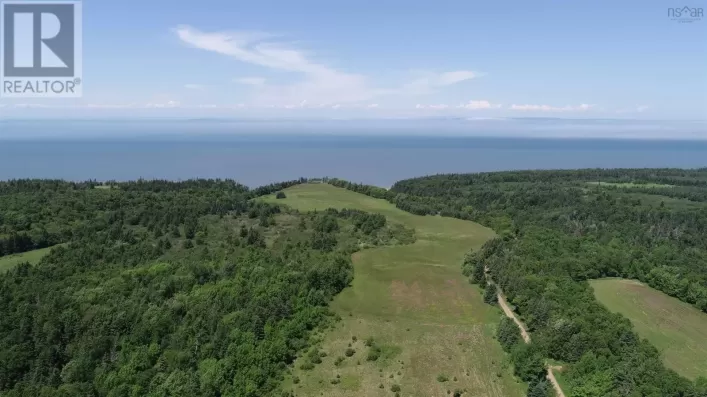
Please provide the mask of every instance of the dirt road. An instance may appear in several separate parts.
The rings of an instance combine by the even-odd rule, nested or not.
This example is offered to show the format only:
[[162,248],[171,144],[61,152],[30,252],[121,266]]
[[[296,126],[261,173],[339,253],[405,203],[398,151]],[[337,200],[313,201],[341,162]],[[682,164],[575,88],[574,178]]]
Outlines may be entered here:
[[[500,289],[497,289],[498,295],[498,302],[507,317],[511,318],[516,323],[520,330],[522,338],[526,344],[531,342],[531,338],[524,325],[517,317],[513,311],[512,311]],[[557,397],[566,397],[555,377],[553,371],[561,371],[563,367],[557,366],[547,366],[547,378],[552,384]]]
[[500,292],[500,288],[498,291],[498,302],[507,317],[511,318],[516,323],[520,330],[523,339],[525,343],[530,343],[531,339],[529,334],[525,328],[524,324],[517,318],[515,314],[511,309],[506,300],[504,295]]
[[565,397],[565,395],[562,390],[559,384],[554,375],[553,371],[561,371],[563,367],[557,366],[548,366],[547,378],[552,384],[555,390],[556,394],[557,397]]

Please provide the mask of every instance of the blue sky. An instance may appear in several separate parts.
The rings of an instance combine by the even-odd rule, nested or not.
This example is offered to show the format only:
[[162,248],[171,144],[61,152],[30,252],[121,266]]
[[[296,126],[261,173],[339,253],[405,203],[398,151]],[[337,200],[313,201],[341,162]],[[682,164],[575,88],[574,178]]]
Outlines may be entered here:
[[0,99],[0,117],[279,117],[327,118],[464,117],[480,119],[518,117],[617,118],[676,120],[704,119],[707,114],[707,19],[684,24],[669,19],[667,7],[707,7],[707,1],[494,1],[332,1],[120,0],[83,0],[83,43],[84,95],[81,99],[23,100]]

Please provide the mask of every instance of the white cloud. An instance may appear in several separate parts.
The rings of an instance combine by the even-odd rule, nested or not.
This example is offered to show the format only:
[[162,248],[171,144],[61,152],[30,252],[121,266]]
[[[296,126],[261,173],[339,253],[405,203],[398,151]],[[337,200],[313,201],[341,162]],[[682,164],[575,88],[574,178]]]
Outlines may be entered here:
[[241,77],[243,78],[238,78],[231,80],[235,83],[247,85],[259,86],[265,84],[266,82],[267,81],[263,78],[259,77]]
[[169,100],[170,101],[155,103],[149,103],[144,106],[147,108],[173,108],[180,107],[180,104],[181,105],[179,101]]
[[258,88],[254,91],[253,103],[257,106],[286,106],[306,100],[327,104],[361,103],[384,95],[395,95],[424,94],[432,89],[448,86],[477,77],[476,73],[465,70],[440,73],[423,73],[411,82],[396,88],[381,88],[373,84],[367,76],[343,71],[314,60],[310,54],[278,40],[276,36],[257,32],[203,32],[190,26],[182,25],[173,30],[181,41],[192,47],[214,52],[231,57],[239,61],[256,65],[279,71],[294,72],[301,75],[301,81],[288,84],[267,84],[264,79],[249,77],[234,79],[234,82],[251,85]]
[[379,106],[378,104],[369,104],[367,107],[371,109],[376,108],[380,107]]
[[[457,109],[480,110],[481,109],[496,109],[501,108],[501,104],[493,104],[486,100],[473,100],[467,103],[463,103],[455,107]],[[414,107],[417,109],[425,109],[438,110],[451,109],[454,107],[449,105],[445,104],[432,104],[428,105],[422,104],[418,104]]]
[[449,105],[445,104],[434,104],[428,105],[418,104],[414,107],[417,109],[426,109],[437,110],[441,110],[449,108]]
[[649,106],[643,105],[637,105],[634,107],[617,109],[615,112],[618,114],[635,113],[642,113],[649,109]]
[[[180,26],[174,31],[182,41],[193,47],[215,52],[232,57],[240,61],[282,71],[297,72],[304,76],[303,81],[286,85],[276,85],[260,84],[255,99],[256,104],[263,105],[267,104],[282,105],[301,102],[303,100],[314,99],[328,103],[364,101],[383,94],[384,90],[373,88],[365,76],[340,71],[317,62],[309,58],[305,52],[274,41],[272,35],[243,32],[217,32],[211,33],[203,32],[188,26]],[[261,81],[249,79],[248,83],[252,83]]]
[[189,84],[185,84],[184,87],[188,89],[197,90],[204,90],[206,87],[204,85],[200,84],[195,84],[191,83]]
[[527,104],[521,105],[513,104],[511,106],[511,110],[526,111],[556,112],[588,111],[596,105],[585,104],[581,104],[576,106],[570,106],[558,107],[547,105],[535,105]]
[[497,104],[493,104],[486,100],[472,100],[467,103],[458,105],[457,108],[469,109],[469,110],[492,109],[499,109],[503,105]]

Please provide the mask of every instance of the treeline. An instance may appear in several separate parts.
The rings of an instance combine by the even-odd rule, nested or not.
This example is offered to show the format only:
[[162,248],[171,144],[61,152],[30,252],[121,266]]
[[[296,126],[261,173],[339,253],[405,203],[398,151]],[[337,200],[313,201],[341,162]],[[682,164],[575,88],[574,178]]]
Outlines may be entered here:
[[[524,231],[531,227],[539,227],[547,234],[553,232],[558,243],[573,249],[561,256],[551,257],[547,261],[564,261],[560,269],[576,280],[603,277],[622,277],[638,279],[668,294],[691,304],[707,313],[707,242],[707,206],[699,205],[669,207],[651,204],[656,195],[637,200],[632,188],[606,188],[591,184],[580,178],[590,174],[592,182],[602,178],[598,170],[583,171],[556,171],[514,172],[491,174],[446,175],[399,182],[391,190],[398,193],[395,199],[400,208],[416,206],[418,213],[439,214],[474,220],[490,225],[501,234],[530,235]],[[683,175],[707,179],[707,171],[671,171],[676,175],[670,176],[671,170],[628,170],[634,184],[643,172],[647,181],[656,172],[665,181],[688,183]],[[621,179],[616,175],[623,170],[607,170],[605,178]],[[670,192],[670,187],[660,187],[656,192]],[[528,180],[541,182],[524,182],[522,176],[527,176]],[[707,186],[700,188],[707,194]],[[551,182],[555,175],[558,181]]]
[[[621,315],[612,313],[596,301],[588,282],[579,282],[553,268],[563,261],[556,261],[557,250],[569,251],[573,248],[552,237],[539,235],[533,240],[526,240],[513,236],[495,239],[487,243],[482,250],[469,256],[463,270],[476,283],[478,271],[486,266],[493,279],[502,289],[522,317],[533,337],[532,344],[526,345],[511,329],[511,324],[506,321],[499,326],[497,337],[510,356],[516,375],[530,383],[529,394],[541,396],[540,390],[550,390],[544,383],[545,358],[571,363],[564,373],[570,384],[572,396],[707,396],[707,378],[693,383],[663,366],[659,351],[637,335],[629,321]],[[540,234],[542,230],[531,231]]]
[[[175,187],[155,180],[155,191],[138,182],[129,188],[81,189],[69,185],[61,189],[33,182],[34,192],[26,186],[2,197],[13,206],[13,218],[23,216],[49,222],[40,211],[47,197],[72,209],[70,213],[53,221],[80,222],[65,245],[56,247],[35,266],[21,264],[0,278],[0,396],[248,396],[255,397],[275,395],[287,365],[310,344],[311,330],[328,325],[332,318],[327,306],[332,297],[349,284],[353,276],[350,254],[364,243],[376,243],[390,228],[382,217],[348,209],[302,214],[293,211],[280,218],[281,207],[250,200],[251,192],[229,183],[201,181]],[[47,212],[60,210],[49,206]]]
[[[135,205],[141,212],[133,212],[126,221],[132,224],[141,224],[155,228],[171,228],[184,223],[186,213],[193,210],[196,217],[208,213],[224,214],[230,211],[243,211],[247,200],[274,192],[307,181],[302,179],[268,185],[251,190],[233,180],[201,179],[174,182],[163,180],[142,180],[123,182],[110,181],[103,183],[88,181],[79,183],[56,180],[13,180],[0,183],[0,256],[23,252],[51,246],[68,241],[83,229],[115,221],[114,217],[125,218],[125,211],[121,210]],[[195,191],[202,199],[194,200]],[[197,206],[187,211],[183,208]]]

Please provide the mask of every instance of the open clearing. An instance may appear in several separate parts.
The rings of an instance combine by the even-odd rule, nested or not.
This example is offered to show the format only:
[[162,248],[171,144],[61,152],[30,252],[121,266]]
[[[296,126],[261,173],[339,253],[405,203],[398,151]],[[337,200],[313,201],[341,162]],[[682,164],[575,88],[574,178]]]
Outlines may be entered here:
[[51,251],[51,247],[46,247],[48,248],[39,249],[18,254],[14,254],[0,257],[0,274],[5,272],[9,270],[19,264],[24,262],[28,262],[33,265],[39,262],[41,259],[43,257]]
[[[472,247],[477,248],[494,235],[493,231],[471,222],[435,216],[418,216],[407,213],[387,202],[326,184],[305,184],[286,189],[287,198],[278,200],[271,195],[264,200],[286,204],[301,211],[322,210],[329,208],[351,208],[384,214],[390,220],[416,229],[417,241],[411,245],[374,248],[356,253],[353,257],[355,276],[352,286],[344,290],[332,303],[332,309],[344,319],[323,334],[320,349],[327,354],[312,371],[299,369],[305,358],[298,359],[283,386],[284,390],[292,390],[298,396],[394,396],[393,385],[400,385],[400,396],[451,396],[455,390],[466,390],[465,396],[522,396],[526,386],[513,378],[501,348],[493,336],[500,314],[499,309],[484,304],[479,289],[471,286],[461,273],[460,265],[466,252]],[[382,350],[378,361],[366,361],[370,348],[363,343],[371,336]],[[350,358],[344,354],[349,345],[355,352]],[[339,356],[344,360],[337,366],[334,362]]]
[[661,351],[665,365],[686,377],[694,380],[697,376],[707,376],[707,315],[690,305],[636,281],[620,279],[591,280],[597,299],[611,311],[620,313],[630,319],[639,335],[649,341]]
[[608,182],[597,182],[591,181],[586,184],[601,186],[613,187],[626,188],[671,188],[675,185],[660,184],[652,183],[634,183],[628,182],[624,183]]

